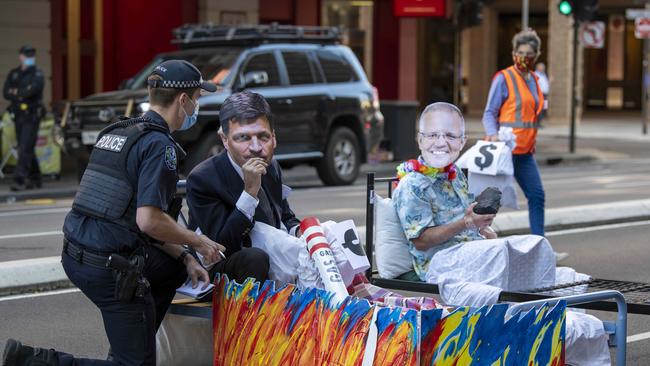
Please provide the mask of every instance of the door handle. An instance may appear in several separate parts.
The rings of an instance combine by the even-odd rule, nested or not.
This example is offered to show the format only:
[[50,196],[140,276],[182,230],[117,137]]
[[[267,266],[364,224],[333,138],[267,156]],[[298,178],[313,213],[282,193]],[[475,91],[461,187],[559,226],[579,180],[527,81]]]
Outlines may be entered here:
[[293,103],[292,99],[288,98],[286,99],[281,99],[277,102],[280,104],[291,105]]

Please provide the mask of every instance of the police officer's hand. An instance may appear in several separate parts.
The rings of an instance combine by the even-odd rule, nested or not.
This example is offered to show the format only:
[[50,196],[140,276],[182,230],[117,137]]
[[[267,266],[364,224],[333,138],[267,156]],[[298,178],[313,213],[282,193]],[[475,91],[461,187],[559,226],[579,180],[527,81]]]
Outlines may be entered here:
[[197,261],[192,255],[186,255],[185,258],[184,263],[186,267],[186,271],[192,282],[192,288],[196,288],[200,280],[204,282],[202,289],[206,288],[210,282],[208,273]]
[[260,158],[251,158],[242,165],[242,167],[244,178],[245,191],[253,197],[257,197],[257,195],[261,186],[261,176],[266,174],[266,170],[268,163],[264,159]]
[[467,228],[470,229],[482,229],[492,224],[493,221],[497,214],[487,214],[483,215],[474,213],[473,210],[474,206],[476,206],[477,202],[473,202],[467,209],[464,216],[464,220]]
[[205,235],[198,235],[198,245],[194,245],[194,247],[204,258],[203,260],[206,265],[215,263],[219,262],[222,258],[219,251],[225,252],[225,248],[224,246],[213,241]]
[[486,141],[497,142],[499,141],[498,135],[494,134],[496,135],[489,135],[485,137],[485,139]]

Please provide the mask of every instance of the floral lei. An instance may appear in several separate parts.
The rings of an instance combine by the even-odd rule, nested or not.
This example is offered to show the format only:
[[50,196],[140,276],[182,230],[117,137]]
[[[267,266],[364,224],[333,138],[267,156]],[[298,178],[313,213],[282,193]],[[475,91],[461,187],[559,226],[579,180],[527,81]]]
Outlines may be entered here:
[[451,180],[455,179],[457,175],[455,166],[453,163],[443,168],[437,168],[428,166],[422,159],[420,156],[418,159],[411,159],[404,162],[397,166],[397,178],[400,180],[410,172],[418,172],[422,174],[433,178],[437,177],[442,174],[445,174],[447,179]]

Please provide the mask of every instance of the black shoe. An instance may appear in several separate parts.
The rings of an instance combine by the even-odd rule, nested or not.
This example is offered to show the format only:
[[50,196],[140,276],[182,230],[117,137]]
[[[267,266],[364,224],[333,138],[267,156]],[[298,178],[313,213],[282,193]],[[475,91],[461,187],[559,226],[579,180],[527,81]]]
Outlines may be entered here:
[[11,185],[10,188],[11,191],[21,191],[26,189],[26,185],[24,184],[19,183],[15,183]]
[[33,365],[54,366],[58,366],[58,358],[57,358],[54,350],[48,350],[40,348],[34,348],[29,346],[25,346],[20,342],[10,338],[6,343],[3,355],[3,361],[2,366],[16,366]]
[[42,188],[42,181],[38,180],[39,181],[31,181],[26,184],[26,189],[38,189]]

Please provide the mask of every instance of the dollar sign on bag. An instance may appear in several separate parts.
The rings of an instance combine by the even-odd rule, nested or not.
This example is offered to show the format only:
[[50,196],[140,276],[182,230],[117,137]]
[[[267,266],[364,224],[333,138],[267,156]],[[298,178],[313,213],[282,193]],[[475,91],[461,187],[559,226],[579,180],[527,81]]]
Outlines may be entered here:
[[480,156],[475,157],[475,163],[480,169],[482,171],[487,167],[488,167],[492,164],[494,157],[492,153],[488,150],[493,150],[497,149],[497,146],[493,144],[484,145],[479,148],[479,152],[484,156],[484,161]]

